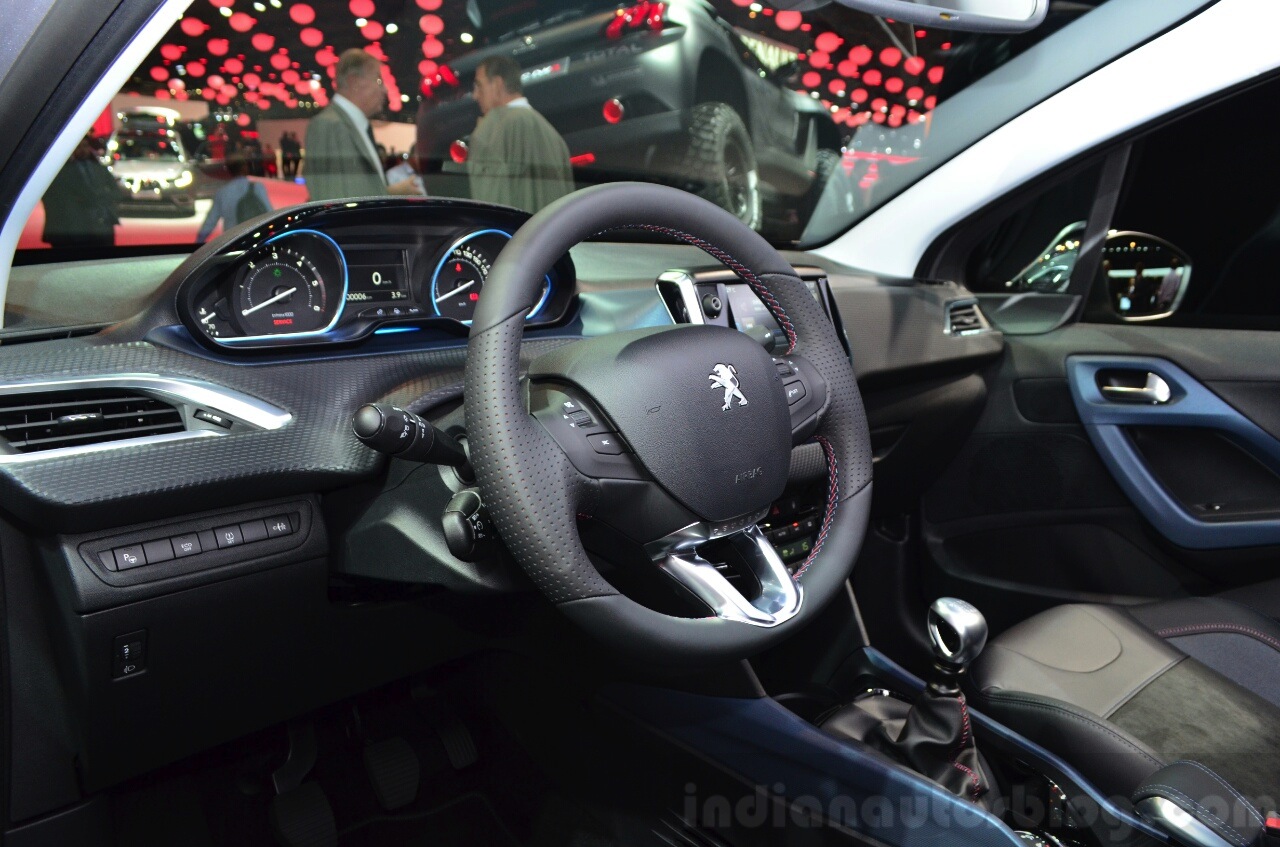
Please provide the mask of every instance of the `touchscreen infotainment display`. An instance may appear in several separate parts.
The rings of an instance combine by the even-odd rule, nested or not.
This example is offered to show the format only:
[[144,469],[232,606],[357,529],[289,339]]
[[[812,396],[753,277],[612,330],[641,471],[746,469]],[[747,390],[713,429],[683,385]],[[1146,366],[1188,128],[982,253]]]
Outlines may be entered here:
[[[754,292],[749,285],[740,283],[725,285],[733,326],[740,331],[763,337],[765,333],[781,335],[781,330],[777,321]],[[817,282],[806,279],[805,284],[814,298],[821,304],[820,295]]]

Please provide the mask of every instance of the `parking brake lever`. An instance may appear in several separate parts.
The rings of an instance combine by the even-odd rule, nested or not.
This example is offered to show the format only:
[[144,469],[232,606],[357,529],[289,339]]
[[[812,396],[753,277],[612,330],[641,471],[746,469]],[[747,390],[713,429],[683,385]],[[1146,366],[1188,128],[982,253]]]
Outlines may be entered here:
[[352,424],[356,437],[371,449],[405,460],[452,466],[469,475],[469,460],[463,446],[455,439],[419,416],[391,404],[366,404],[358,409],[353,416]]

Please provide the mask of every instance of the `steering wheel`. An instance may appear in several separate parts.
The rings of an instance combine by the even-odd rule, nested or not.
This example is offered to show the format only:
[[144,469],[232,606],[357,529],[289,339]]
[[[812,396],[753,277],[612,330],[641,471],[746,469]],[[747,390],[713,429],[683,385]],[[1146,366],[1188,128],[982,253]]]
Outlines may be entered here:
[[[548,206],[523,225],[495,261],[472,322],[465,372],[465,414],[472,461],[482,497],[504,543],[541,591],[576,623],[613,647],[643,659],[690,664],[742,659],[772,645],[804,626],[842,589],[864,538],[870,504],[872,459],[864,408],[849,359],[821,307],[779,252],[730,213],[685,191],[644,183],[613,183],[576,192]],[[553,264],[573,246],[594,234],[634,227],[683,240],[724,263],[749,285],[776,319],[788,339],[785,354],[771,356],[756,340],[727,327],[685,324],[628,331],[577,341],[536,358],[522,380],[520,350],[524,323]],[[827,493],[820,528],[808,558],[791,574],[757,526],[786,486],[793,446],[813,439],[821,446],[827,466]],[[657,567],[706,608],[705,617],[680,617],[655,610],[625,595],[601,575],[585,548],[579,529],[588,524],[619,536],[618,549],[643,550],[644,555],[619,567]],[[718,538],[734,546],[756,582],[744,595],[697,552],[702,544]]]

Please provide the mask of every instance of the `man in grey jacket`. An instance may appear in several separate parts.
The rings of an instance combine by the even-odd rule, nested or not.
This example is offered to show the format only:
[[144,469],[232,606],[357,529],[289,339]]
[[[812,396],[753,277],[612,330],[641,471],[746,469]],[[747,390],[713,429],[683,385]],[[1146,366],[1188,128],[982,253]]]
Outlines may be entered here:
[[335,94],[330,105],[309,122],[306,137],[304,175],[310,198],[315,200],[395,194],[400,195],[421,194],[412,178],[387,184],[368,118],[386,106],[386,93],[381,74],[381,64],[378,59],[361,49],[353,48],[342,52],[335,70]]

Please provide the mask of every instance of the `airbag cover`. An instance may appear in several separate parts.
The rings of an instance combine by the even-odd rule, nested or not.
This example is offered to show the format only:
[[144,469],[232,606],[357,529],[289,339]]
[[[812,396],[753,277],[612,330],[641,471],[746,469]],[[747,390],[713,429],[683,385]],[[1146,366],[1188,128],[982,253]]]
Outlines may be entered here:
[[763,508],[783,494],[791,455],[790,419],[781,381],[771,358],[759,344],[736,330],[711,325],[654,328],[613,334],[560,348],[533,361],[530,378],[563,380],[579,387],[605,411],[640,461],[659,484],[686,507],[709,522],[731,519]]

